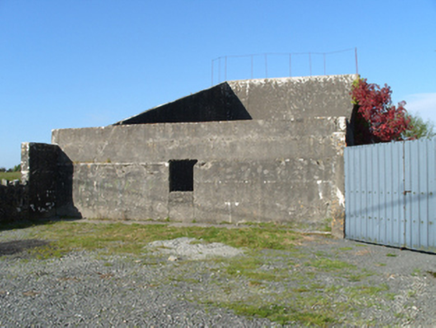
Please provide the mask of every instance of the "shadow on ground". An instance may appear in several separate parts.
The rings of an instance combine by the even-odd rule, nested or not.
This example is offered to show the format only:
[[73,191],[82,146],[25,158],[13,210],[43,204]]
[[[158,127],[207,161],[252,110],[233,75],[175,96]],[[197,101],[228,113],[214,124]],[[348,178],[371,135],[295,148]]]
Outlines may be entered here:
[[35,239],[28,239],[26,240],[18,240],[5,242],[1,242],[0,245],[0,256],[9,255],[14,255],[30,249],[38,247],[45,246],[49,244],[49,242],[41,240]]

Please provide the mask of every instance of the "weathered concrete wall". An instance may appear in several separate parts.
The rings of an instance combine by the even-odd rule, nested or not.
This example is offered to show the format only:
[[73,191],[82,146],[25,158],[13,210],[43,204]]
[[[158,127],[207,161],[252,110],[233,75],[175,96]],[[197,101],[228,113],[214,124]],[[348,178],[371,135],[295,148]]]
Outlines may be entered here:
[[28,194],[28,207],[29,205],[28,216],[30,219],[34,218],[49,217],[53,216],[57,213],[55,208],[56,200],[58,166],[58,157],[60,150],[57,145],[38,143],[22,143],[22,160],[21,164],[22,178],[22,182],[26,185]]
[[0,223],[6,223],[22,219],[27,218],[28,204],[28,197],[26,186],[20,183],[18,180],[11,182],[3,180],[0,186]]
[[305,158],[322,158],[330,155],[333,144],[333,132],[345,132],[346,128],[345,118],[307,118],[298,120],[266,121],[261,120],[253,121],[225,122],[185,123],[120,126],[113,126],[97,128],[53,130],[52,142],[59,145],[71,161],[86,163],[104,163],[109,161],[113,163],[164,162],[173,159],[198,159],[209,160],[228,159],[233,160],[244,159],[263,160],[289,158],[295,156]]
[[228,82],[232,89],[253,119],[267,120],[283,120],[316,117],[333,117],[344,116],[350,120],[353,109],[349,93],[353,82],[357,77],[357,75],[340,75],[338,76],[321,76],[288,78],[268,79],[260,79],[236,81],[232,81]]
[[335,117],[344,116],[351,120],[352,109],[349,92],[353,81],[359,76],[355,75],[337,75],[335,76],[320,76],[241,80],[225,82],[211,88],[160,106],[119,122],[115,124],[133,124],[156,123],[218,121],[255,119],[256,120],[284,120],[315,117]]
[[[336,184],[336,175],[341,173],[342,158],[341,149],[344,145],[346,127],[345,118],[309,118],[289,121],[242,121],[237,124],[230,122],[182,123],[147,125],[115,126],[100,128],[58,130],[53,132],[53,141],[61,147],[64,155],[61,166],[73,162],[72,201],[78,213],[86,217],[98,218],[163,219],[167,217],[183,221],[215,222],[251,220],[299,221],[309,224],[318,224],[329,215],[331,204],[338,194],[343,194],[343,187]],[[169,160],[195,159],[200,161],[194,167],[194,190],[190,192],[169,192]]]
[[73,164],[73,184],[72,196],[74,205],[83,217],[94,218],[135,219],[165,219],[168,215],[168,163],[157,163],[149,164],[143,163],[121,164],[102,163],[100,164]]
[[[23,148],[25,175],[33,194],[29,207],[39,215],[61,215],[96,218],[133,219],[163,219],[167,217],[178,220],[203,222],[276,221],[294,221],[317,225],[333,213],[339,218],[333,225],[340,228],[343,205],[343,148],[346,140],[347,122],[353,112],[349,94],[355,75],[339,76],[232,81],[161,106],[108,127],[54,130],[52,137],[53,147],[37,144]],[[26,162],[34,159],[40,169],[34,172]],[[45,181],[39,187],[35,181]]]
[[25,219],[36,219],[50,217],[56,215],[56,206],[58,171],[58,155],[60,151],[58,145],[53,145],[38,143],[23,143],[21,149],[21,154],[22,160],[21,164],[22,182],[17,181],[11,182],[4,180],[0,186],[0,222],[8,222]]
[[317,160],[301,158],[287,158],[282,160],[241,162],[235,161],[221,161],[200,163],[195,166],[195,216],[197,220],[235,223],[241,221],[253,221],[254,217],[257,221],[271,221],[298,222],[311,225],[320,223],[320,218],[326,219],[332,201],[336,196],[339,188],[332,179],[337,164],[336,159],[331,157]]

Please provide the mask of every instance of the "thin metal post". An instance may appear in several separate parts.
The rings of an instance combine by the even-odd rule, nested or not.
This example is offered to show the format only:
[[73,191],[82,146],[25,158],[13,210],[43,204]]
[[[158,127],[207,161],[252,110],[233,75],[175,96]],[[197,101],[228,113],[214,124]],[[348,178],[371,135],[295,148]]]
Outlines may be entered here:
[[218,79],[218,83],[222,82],[221,81],[221,57],[219,57],[219,70]]
[[254,66],[253,59],[253,55],[251,55],[251,79],[253,79],[253,64]]
[[327,54],[323,53],[324,65],[324,75],[326,75],[326,55]]
[[268,74],[267,61],[267,54],[265,54],[265,70],[266,78],[268,78]]
[[312,76],[312,65],[311,58],[311,54],[309,51],[309,64],[310,72],[310,76]]
[[355,49],[355,56],[356,68],[356,72],[357,76],[359,74],[358,69],[358,59],[357,50],[357,46]]
[[227,81],[227,56],[225,56],[225,81]]

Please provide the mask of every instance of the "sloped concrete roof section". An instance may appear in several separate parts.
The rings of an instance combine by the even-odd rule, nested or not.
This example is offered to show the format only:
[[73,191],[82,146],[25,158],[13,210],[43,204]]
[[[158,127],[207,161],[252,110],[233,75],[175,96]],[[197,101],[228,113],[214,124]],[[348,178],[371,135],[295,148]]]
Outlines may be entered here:
[[210,88],[163,105],[151,109],[116,123],[113,125],[160,123],[193,122],[248,120],[254,119],[259,120],[282,120],[299,119],[311,117],[321,117],[344,116],[350,119],[352,108],[349,100],[349,94],[353,82],[358,76],[354,75],[342,75],[280,78],[240,80],[225,82]]
[[116,125],[137,124],[158,123],[171,123],[194,122],[221,121],[244,120],[250,120],[251,117],[231,88],[228,83],[225,82],[218,85],[191,95],[181,98],[177,100],[151,109],[129,118],[113,124]]

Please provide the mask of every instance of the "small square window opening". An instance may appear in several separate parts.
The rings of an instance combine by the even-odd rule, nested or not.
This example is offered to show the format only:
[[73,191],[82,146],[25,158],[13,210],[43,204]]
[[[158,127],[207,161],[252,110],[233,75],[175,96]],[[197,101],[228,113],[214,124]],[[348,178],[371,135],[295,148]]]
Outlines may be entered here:
[[197,160],[169,160],[169,186],[170,192],[179,191],[185,191],[192,192],[194,189],[194,166],[197,162]]

